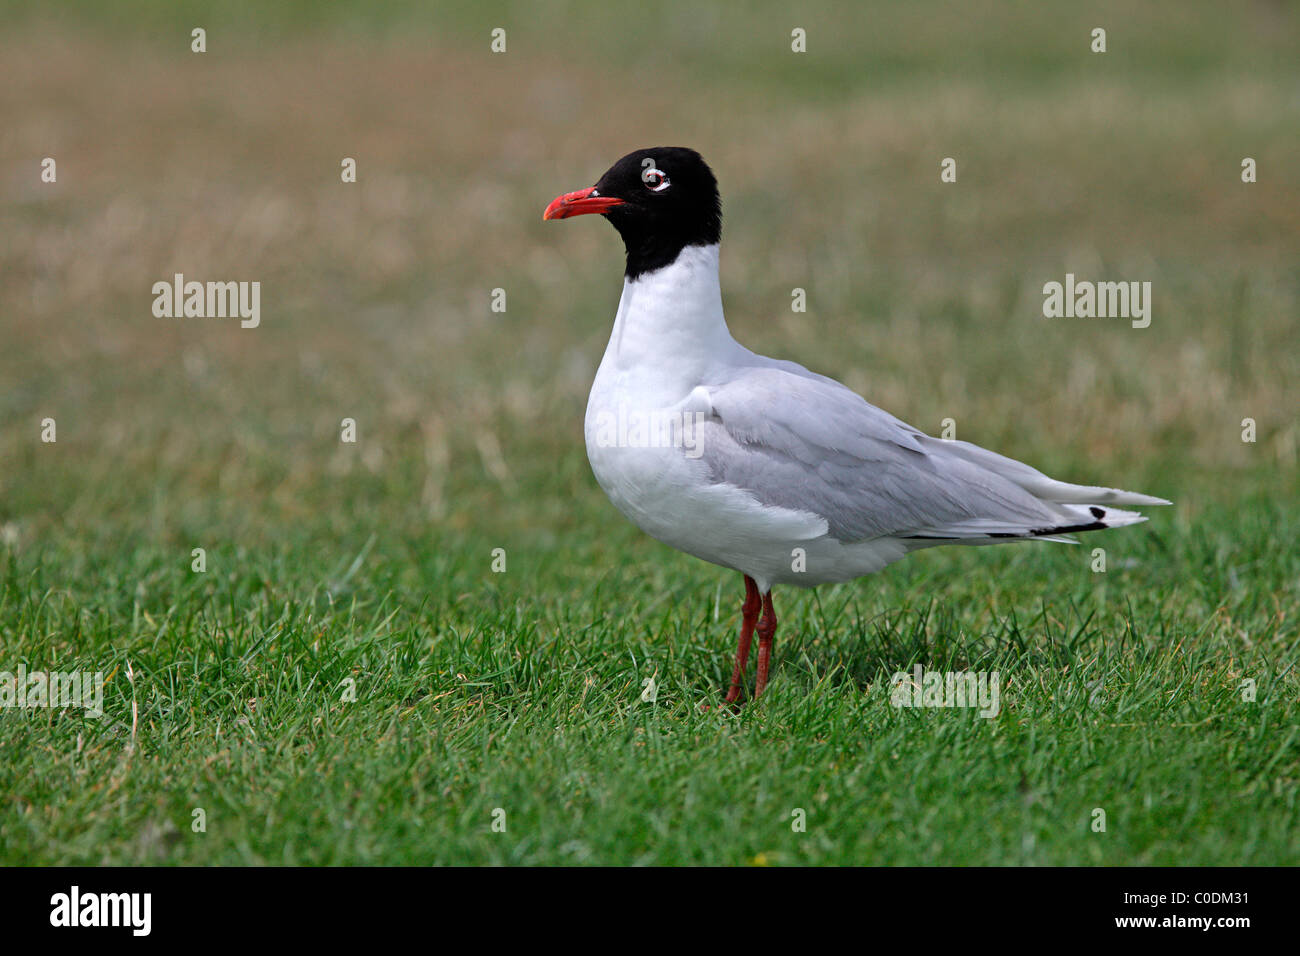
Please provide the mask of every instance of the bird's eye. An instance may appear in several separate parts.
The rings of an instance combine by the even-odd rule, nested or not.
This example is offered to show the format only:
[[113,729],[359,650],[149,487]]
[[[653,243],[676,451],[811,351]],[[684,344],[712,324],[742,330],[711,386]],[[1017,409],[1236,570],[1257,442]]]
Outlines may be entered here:
[[643,178],[644,178],[646,186],[650,191],[661,192],[669,188],[670,182],[666,174],[661,169],[653,168],[646,171]]

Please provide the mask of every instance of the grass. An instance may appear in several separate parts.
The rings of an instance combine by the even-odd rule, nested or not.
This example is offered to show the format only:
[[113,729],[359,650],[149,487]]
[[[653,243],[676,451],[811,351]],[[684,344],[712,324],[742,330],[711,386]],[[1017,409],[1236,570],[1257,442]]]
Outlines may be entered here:
[[[693,32],[672,16],[627,31],[608,6],[519,4],[496,10],[394,4],[225,8],[202,58],[187,52],[197,6],[64,4],[13,17],[0,45],[0,175],[5,187],[0,266],[0,669],[89,670],[108,674],[103,720],[70,710],[0,710],[0,863],[1287,864],[1300,852],[1297,435],[1296,271],[1295,12],[1270,4],[1186,14],[1183,5],[982,7],[958,23],[946,6],[807,11],[808,58],[788,54],[789,17],[771,5],[740,19],[718,6]],[[617,299],[620,250],[603,224],[537,222],[551,196],[587,184],[627,149],[656,142],[696,144],[720,173],[726,209],[723,284],[732,330],[751,348],[804,361],[931,433],[954,417],[959,434],[1070,480],[1118,485],[1174,499],[1144,526],[1084,537],[1082,545],[927,551],[856,584],[776,593],[781,625],[769,695],[738,713],[702,708],[724,690],[738,619],[739,577],[663,548],[627,525],[594,485],[582,451],[581,414]],[[1042,319],[1040,288],[1065,274],[1153,281],[1153,325]],[[152,318],[150,285],[173,274],[263,282],[263,325]],[[890,677],[913,666],[1001,674],[1001,715],[890,707]],[[1111,53],[1086,53],[1094,16],[1109,28]],[[509,53],[493,59],[486,35],[499,21],[510,29]],[[34,175],[42,156],[58,157],[59,183],[43,187]],[[340,157],[358,157],[359,182],[338,183]],[[958,184],[939,184],[939,159],[958,157]],[[1243,155],[1259,160],[1260,182],[1239,182]],[[358,444],[338,442],[342,417],[357,419]],[[789,312],[794,286],[808,289],[809,312]],[[58,443],[39,441],[42,418],[57,419]],[[496,287],[508,290],[507,313],[487,309]]]
[[[788,634],[778,644],[776,681],[762,702],[739,713],[699,709],[725,685],[733,581],[628,542],[632,558],[616,559],[589,541],[556,570],[522,547],[517,569],[485,582],[485,555],[396,532],[375,540],[356,570],[300,546],[210,559],[224,568],[198,576],[165,552],[112,548],[89,564],[6,570],[4,618],[26,640],[25,659],[111,670],[104,721],[51,711],[5,716],[6,857],[12,862],[353,863],[497,862],[794,863],[1282,863],[1295,848],[1295,643],[1275,599],[1296,581],[1296,557],[1269,553],[1269,534],[1293,535],[1295,521],[1261,500],[1250,525],[1201,526],[1169,544],[1161,534],[1133,534],[1122,551],[1135,567],[1094,575],[1071,549],[1035,546],[914,561],[868,586],[826,588],[782,603]],[[889,676],[917,661],[930,668],[997,670],[1005,681],[1002,715],[987,721],[965,711],[899,710],[889,706]],[[639,699],[646,676],[659,683],[654,704]],[[1088,829],[1096,807],[1108,814],[1105,834]],[[1242,701],[1242,678],[1258,681],[1257,701]],[[807,833],[789,828],[796,807],[807,811]],[[196,807],[206,811],[207,833],[189,830]],[[506,810],[506,833],[490,830],[496,808]],[[343,702],[345,679],[356,680],[356,703]],[[1201,569],[1194,582],[1176,570],[1187,563]]]

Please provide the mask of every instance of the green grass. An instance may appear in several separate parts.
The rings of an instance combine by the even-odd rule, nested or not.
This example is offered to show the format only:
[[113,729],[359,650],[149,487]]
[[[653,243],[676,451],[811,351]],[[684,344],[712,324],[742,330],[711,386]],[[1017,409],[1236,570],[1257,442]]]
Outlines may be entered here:
[[[1296,13],[1281,5],[1102,7],[1113,53],[1086,54],[1091,18],[1064,4],[985,5],[956,22],[951,7],[807,8],[808,60],[786,53],[792,23],[774,4],[742,16],[719,6],[696,32],[669,15],[625,31],[608,5],[514,4],[503,11],[511,53],[486,52],[498,10],[400,3],[223,7],[204,60],[171,42],[203,14],[197,5],[66,3],[14,17],[0,44],[4,215],[0,272],[0,670],[90,670],[109,674],[102,720],[74,710],[0,710],[0,863],[1293,864],[1300,852],[1300,585],[1295,246]],[[890,411],[932,433],[953,416],[960,435],[1072,481],[1112,484],[1173,499],[1146,524],[1055,545],[929,550],[855,584],[775,594],[781,626],[769,694],[735,714],[715,706],[729,677],[741,596],[740,577],[668,550],[627,525],[593,483],[581,444],[584,400],[617,303],[617,237],[599,221],[538,222],[551,196],[588,183],[627,149],[656,142],[697,144],[721,175],[726,215],[722,281],[731,328],[745,344],[838,377]],[[173,274],[263,281],[262,328],[152,318],[149,288]],[[1153,326],[1042,319],[1040,288],[1067,273],[1154,282]],[[1001,714],[891,707],[890,677],[914,666],[1000,673]],[[59,157],[59,185],[32,185],[43,155]],[[359,183],[338,184],[341,155],[358,156]],[[959,184],[939,185],[938,159],[958,157]],[[1242,155],[1259,159],[1260,182],[1239,182]],[[341,418],[358,420],[359,444],[339,444]],[[788,311],[793,286],[808,289],[809,312]],[[507,314],[486,309],[494,287],[509,290]],[[57,444],[38,440],[44,417],[58,420]],[[1240,440],[1244,417],[1258,421],[1258,441]]]
[[[2,616],[30,666],[111,670],[104,720],[48,710],[5,714],[1,774],[5,862],[350,863],[913,863],[1078,864],[1287,863],[1297,850],[1295,621],[1280,614],[1277,595],[1293,602],[1298,560],[1265,542],[1297,533],[1295,513],[1259,500],[1246,521],[1224,510],[1184,531],[1135,530],[1106,543],[1134,566],[1093,575],[1086,550],[1042,545],[926,555],[867,583],[777,595],[783,622],[770,694],[739,713],[699,707],[725,687],[737,581],[617,532],[607,550],[593,534],[562,549],[519,546],[504,575],[486,575],[487,554],[392,531],[333,560],[304,545],[210,555],[209,572],[195,575],[175,554],[121,545],[80,561],[69,546],[5,561]],[[929,668],[998,671],[1004,682],[1002,714],[988,721],[963,710],[898,710],[889,704],[889,676],[917,662]],[[1258,699],[1246,703],[1238,687],[1247,676],[1258,683]],[[657,679],[657,701],[639,699],[645,677]],[[1093,809],[1106,810],[1107,832],[1090,831]],[[208,831],[190,832],[191,813],[203,807]],[[794,809],[807,811],[807,832],[791,831]],[[495,809],[506,811],[506,833],[490,829]],[[347,677],[356,681],[356,702],[342,701]]]

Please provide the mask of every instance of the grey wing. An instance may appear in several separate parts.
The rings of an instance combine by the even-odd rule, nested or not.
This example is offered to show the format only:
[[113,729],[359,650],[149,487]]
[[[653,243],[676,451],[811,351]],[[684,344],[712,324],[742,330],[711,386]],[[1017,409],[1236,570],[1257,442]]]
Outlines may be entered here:
[[875,407],[844,386],[785,362],[783,367],[743,368],[716,385],[706,386],[708,414],[700,433],[701,456],[712,480],[743,488],[763,504],[816,513],[826,519],[830,536],[846,543],[888,536],[959,540],[1040,536],[1143,520],[1134,513],[1085,506],[1093,498],[1116,504],[1164,502],[1123,492],[1058,483],[1027,466],[963,442],[936,440]]

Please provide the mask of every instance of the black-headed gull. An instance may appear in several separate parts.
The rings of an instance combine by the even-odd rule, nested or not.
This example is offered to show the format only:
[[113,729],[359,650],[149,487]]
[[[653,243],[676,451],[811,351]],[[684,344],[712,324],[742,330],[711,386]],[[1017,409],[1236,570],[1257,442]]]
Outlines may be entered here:
[[777,624],[770,595],[773,584],[815,585],[866,576],[918,549],[943,544],[989,544],[1022,539],[1067,540],[1062,535],[1132,524],[1146,518],[1115,506],[1169,504],[1157,497],[1057,481],[1024,464],[966,442],[933,438],[870,404],[845,386],[793,363],[757,355],[733,340],[724,318],[719,282],[720,200],[714,175],[698,152],[677,146],[633,151],[613,165],[592,187],[558,196],[542,214],[548,220],[598,212],[618,230],[626,247],[625,281],[611,337],[590,393],[585,422],[586,447],[595,477],[614,505],[638,527],[668,545],[743,574],[746,589],[736,663],[726,702],[738,701],[753,633],[760,636],[755,697],[764,693]]

